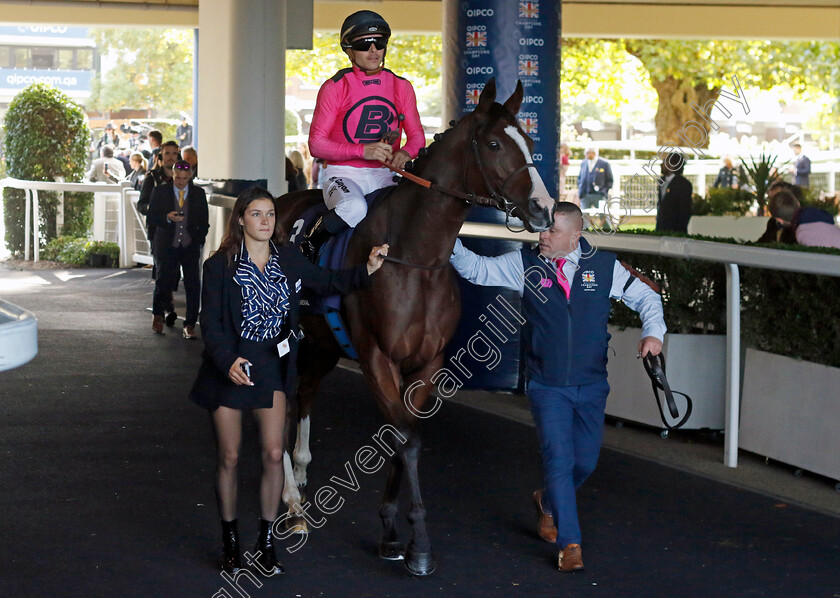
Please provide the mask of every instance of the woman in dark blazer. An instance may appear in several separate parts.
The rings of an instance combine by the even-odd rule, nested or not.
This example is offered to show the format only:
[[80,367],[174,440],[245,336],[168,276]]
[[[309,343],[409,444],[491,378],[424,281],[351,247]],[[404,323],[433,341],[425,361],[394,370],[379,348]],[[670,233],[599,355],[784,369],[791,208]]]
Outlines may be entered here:
[[366,265],[339,271],[323,269],[311,264],[295,246],[281,244],[282,231],[277,228],[274,198],[265,189],[253,188],[239,195],[232,211],[227,233],[218,250],[205,262],[200,320],[205,347],[202,364],[190,395],[194,402],[210,410],[217,439],[218,464],[216,472],[216,491],[223,532],[223,570],[234,574],[241,565],[237,520],[238,463],[242,432],[242,412],[250,409],[258,425],[262,449],[261,518],[254,565],[266,576],[285,572],[275,556],[271,527],[277,517],[287,471],[291,468],[286,446],[287,409],[292,401],[299,335],[298,324],[299,293],[303,284],[319,293],[350,292],[368,284],[370,275],[380,267],[388,245],[373,248]]

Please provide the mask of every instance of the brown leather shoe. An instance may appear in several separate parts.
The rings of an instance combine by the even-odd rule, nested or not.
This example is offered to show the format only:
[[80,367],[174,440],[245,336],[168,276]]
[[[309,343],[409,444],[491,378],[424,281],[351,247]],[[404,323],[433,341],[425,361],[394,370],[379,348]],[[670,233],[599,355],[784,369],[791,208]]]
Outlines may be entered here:
[[195,332],[195,325],[185,325],[183,329],[183,338],[189,340],[193,340],[198,338]]
[[164,317],[159,315],[155,315],[153,319],[152,328],[155,333],[159,334],[163,334]]
[[584,566],[582,560],[581,548],[579,544],[569,544],[558,554],[558,569],[562,572],[572,572],[584,569]]
[[553,521],[553,516],[544,510],[541,503],[541,499],[543,490],[538,490],[533,493],[534,503],[538,513],[538,534],[541,539],[552,544],[556,542],[557,531]]

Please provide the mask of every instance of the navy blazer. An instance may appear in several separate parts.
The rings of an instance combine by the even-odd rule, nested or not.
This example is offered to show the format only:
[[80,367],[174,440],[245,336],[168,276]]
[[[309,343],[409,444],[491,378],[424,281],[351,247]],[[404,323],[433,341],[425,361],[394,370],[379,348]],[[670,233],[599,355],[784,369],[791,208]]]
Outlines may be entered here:
[[665,196],[659,201],[657,213],[655,230],[664,230],[687,233],[687,228],[691,215],[693,186],[682,174],[676,174],[669,184],[665,192]]
[[613,184],[613,174],[609,164],[604,158],[598,158],[592,171],[588,171],[588,160],[582,161],[578,182],[579,197],[582,198],[586,195],[594,192],[594,185],[598,185],[599,189],[597,192],[607,196]]
[[[147,220],[147,229],[154,230],[152,245],[155,250],[159,247],[172,247],[176,227],[176,223],[167,220],[167,214],[175,209],[176,204],[173,180],[154,188],[149,205]],[[191,243],[199,246],[204,244],[206,236],[209,230],[209,214],[205,191],[189,182],[187,198],[188,211],[187,218],[187,231],[191,238]]]
[[[205,345],[202,364],[189,398],[205,408],[213,410],[218,407],[220,394],[226,385],[234,385],[227,376],[231,367],[239,356],[242,318],[242,299],[241,288],[233,278],[239,264],[235,259],[228,263],[227,254],[217,252],[204,262],[200,319],[201,332]],[[282,245],[275,248],[280,267],[288,282],[290,297],[287,325],[291,331],[298,332],[299,312],[299,298],[301,286],[305,286],[319,294],[348,293],[367,286],[370,280],[365,264],[341,270],[332,270],[316,266],[307,260],[296,246]],[[286,366],[285,376],[287,399],[291,402],[295,388],[296,366],[299,340],[293,334],[290,339],[290,351]],[[270,400],[266,407],[272,406]]]

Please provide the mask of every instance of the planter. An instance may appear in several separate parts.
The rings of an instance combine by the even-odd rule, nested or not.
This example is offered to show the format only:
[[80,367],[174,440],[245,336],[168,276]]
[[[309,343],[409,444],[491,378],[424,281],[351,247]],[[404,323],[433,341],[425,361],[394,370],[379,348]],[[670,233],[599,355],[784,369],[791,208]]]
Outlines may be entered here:
[[752,242],[757,240],[765,233],[768,217],[738,216],[692,216],[688,225],[688,233],[694,235],[702,235],[707,237],[726,238],[732,238],[744,242]]
[[840,410],[838,406],[838,390],[840,386],[840,369],[812,363],[752,349],[747,349],[743,395],[741,407],[739,446],[744,449],[840,481]]
[[[666,358],[666,372],[671,389],[687,394],[693,401],[692,415],[681,429],[705,429],[722,430],[725,426],[725,384],[726,348],[724,335],[666,334],[663,350]],[[609,351],[608,378],[611,387],[606,408],[606,414],[622,419],[660,428],[664,427],[654,399],[651,383],[640,360],[636,358],[642,329],[628,328],[622,331],[610,325],[609,332],[613,335],[609,345],[615,352]],[[681,396],[674,395],[682,417],[686,403]],[[674,423],[670,416],[665,408],[666,417],[670,423]]]
[[109,268],[113,267],[113,261],[110,255],[106,254],[101,254],[93,253],[88,255],[87,263],[89,267]]

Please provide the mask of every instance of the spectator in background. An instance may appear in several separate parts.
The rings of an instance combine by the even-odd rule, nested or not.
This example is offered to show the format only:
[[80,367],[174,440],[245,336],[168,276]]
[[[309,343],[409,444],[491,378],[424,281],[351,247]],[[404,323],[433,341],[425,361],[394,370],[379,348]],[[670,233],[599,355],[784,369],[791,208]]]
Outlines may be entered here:
[[560,197],[561,201],[573,201],[574,198],[569,197],[569,194],[566,189],[566,177],[570,164],[570,149],[567,143],[560,143],[560,159],[559,182]]
[[87,174],[86,178],[93,182],[116,183],[125,178],[125,169],[121,161],[115,158],[113,146],[109,145],[105,145],[100,150],[100,157],[92,162],[90,169]]
[[790,228],[786,228],[779,223],[773,215],[775,211],[775,198],[777,194],[783,190],[790,191],[801,203],[802,197],[802,189],[781,179],[777,179],[768,187],[767,194],[767,203],[768,209],[771,215],[768,219],[765,233],[755,242],[760,243],[770,243],[775,242],[791,244],[796,244],[795,232]]
[[192,144],[193,128],[188,122],[186,116],[182,116],[181,124],[177,127],[176,136],[180,148],[183,148]]
[[193,146],[189,145],[188,146],[184,146],[181,150],[182,159],[190,164],[193,170],[193,180],[197,177],[198,163],[198,159],[197,150]]
[[132,152],[129,148],[125,148],[119,150],[115,152],[115,157],[123,163],[125,173],[130,173],[132,169],[130,162],[130,156]]
[[607,199],[613,183],[613,175],[609,163],[604,159],[598,157],[598,150],[594,147],[588,147],[585,151],[586,158],[581,165],[578,181],[578,190],[581,208],[586,209],[595,207],[597,208],[600,202]]
[[713,184],[714,188],[737,188],[738,181],[736,172],[732,160],[730,156],[724,156],[724,166],[720,170]]
[[[156,222],[148,217],[151,199],[156,188],[172,181],[172,168],[179,158],[178,147],[176,141],[168,141],[160,146],[160,158],[161,166],[151,170],[146,176],[141,189],[141,195],[137,205],[138,212],[147,216],[147,237],[151,243],[152,255],[155,261],[152,278],[157,279],[160,273],[159,262],[155,252],[154,242],[156,229]],[[170,327],[174,326],[177,319],[171,292],[170,290],[168,301],[165,305],[165,324]],[[177,286],[178,279],[177,277],[170,288],[174,291]]]
[[194,329],[199,314],[201,249],[209,228],[208,206],[204,190],[191,183],[192,169],[188,162],[180,160],[173,165],[173,175],[170,181],[156,187],[152,195],[147,220],[155,229],[153,241],[154,252],[159,268],[153,295],[153,332],[162,335],[166,311],[182,269],[186,296],[186,313],[182,338],[190,340],[197,338]]
[[140,152],[133,152],[130,157],[130,163],[132,170],[128,175],[127,179],[135,190],[140,191],[147,172],[148,161],[146,159]]
[[685,160],[682,156],[671,152],[661,163],[661,170],[664,181],[660,185],[659,198],[655,230],[687,233],[687,226],[691,216],[693,186],[682,174],[684,169]]
[[811,163],[809,158],[802,153],[802,146],[798,143],[792,144],[792,147],[794,152],[797,157],[794,165],[790,169],[791,174],[794,174],[795,178],[794,183],[799,186],[805,188],[809,188],[809,179],[811,171]]
[[799,201],[791,191],[783,189],[774,196],[771,207],[773,216],[784,228],[793,230],[797,242],[802,245],[808,246],[831,247],[840,249],[840,230],[834,222],[834,217],[828,212],[812,207],[802,208]]
[[157,130],[151,130],[148,134],[148,141],[151,152],[150,156],[147,156],[149,160],[149,171],[153,170],[159,167],[158,161],[158,157],[163,140],[162,133]]
[[97,145],[97,150],[101,150],[102,147],[109,144],[113,149],[119,147],[120,137],[116,133],[113,123],[110,122],[106,124],[104,132]]
[[313,159],[310,154],[308,146],[305,141],[298,142],[298,150],[302,157],[304,166],[303,169],[307,182],[307,187],[311,186],[312,178],[312,171]]
[[[289,159],[296,170],[295,177],[295,190],[304,190],[308,188],[308,182],[304,170],[304,159],[302,154],[296,150],[291,150],[288,155]],[[290,185],[289,191],[292,190]]]
[[326,166],[323,160],[319,158],[314,158],[312,164],[310,186],[311,189],[318,189],[322,188],[322,184],[326,169]]

